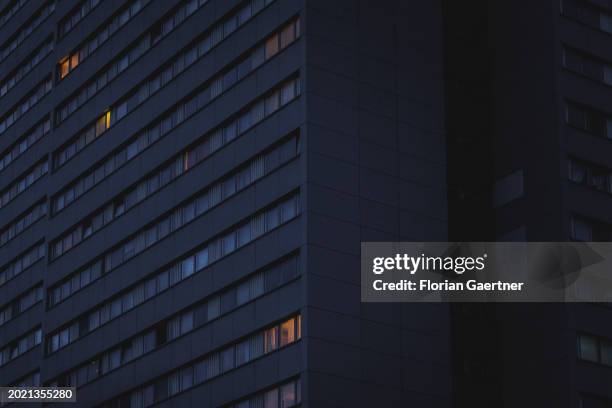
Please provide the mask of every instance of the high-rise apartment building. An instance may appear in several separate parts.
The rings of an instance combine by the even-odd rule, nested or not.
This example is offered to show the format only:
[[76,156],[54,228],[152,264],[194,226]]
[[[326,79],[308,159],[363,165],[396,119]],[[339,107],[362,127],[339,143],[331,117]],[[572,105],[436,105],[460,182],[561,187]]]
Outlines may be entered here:
[[612,3],[608,0],[544,0],[521,5],[511,1],[293,0],[1,0],[0,5],[0,385],[76,386],[78,406],[89,407],[373,407],[562,407],[599,408],[612,406],[612,333],[608,304],[475,305],[360,303],[360,243],[366,241],[610,241],[612,220],[609,207],[612,184]]
[[[610,204],[612,158],[612,2],[604,0],[552,0],[532,2],[522,5],[509,1],[445,2],[445,67],[449,169],[449,235],[452,240],[481,241],[610,241],[612,228]],[[543,406],[597,408],[612,406],[612,331],[607,323],[612,316],[609,304],[524,304],[520,305],[466,305],[457,307],[454,354],[456,361],[456,397],[461,406]]]
[[207,406],[214,407],[367,406],[451,406],[450,309],[447,305],[402,305],[360,304],[358,267],[361,240],[447,240],[446,140],[444,118],[441,2],[286,0],[3,0],[0,5],[0,384],[8,385],[76,386],[79,407]]

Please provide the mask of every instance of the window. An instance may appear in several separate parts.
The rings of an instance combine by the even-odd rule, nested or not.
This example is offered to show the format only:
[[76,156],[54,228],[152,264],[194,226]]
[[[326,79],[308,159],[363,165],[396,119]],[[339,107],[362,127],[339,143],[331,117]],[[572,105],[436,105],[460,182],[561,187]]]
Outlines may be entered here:
[[12,341],[2,349],[0,349],[0,367],[24,354],[41,343],[42,335],[42,331],[40,327]]
[[167,328],[167,332],[166,337],[168,341],[176,338],[181,334],[180,331],[180,318],[176,318],[174,319],[168,323]]
[[[89,266],[71,276],[89,274],[93,275],[86,282],[92,282],[100,276],[102,268],[106,274],[137,254],[145,250],[167,234],[172,233],[184,225],[181,220],[181,214],[185,214],[185,208],[191,208],[204,197],[209,196],[211,190],[222,190],[216,187],[228,184],[228,180],[236,180],[241,173],[255,169],[253,162],[274,164],[264,165],[264,172],[267,174],[285,163],[278,161],[272,162],[264,159],[269,156],[278,156],[279,151],[285,151],[288,145],[293,150],[291,154],[285,154],[284,161],[290,160],[298,155],[296,137],[292,135],[275,147],[242,166],[237,172],[218,181],[179,207],[172,213],[161,217],[151,227],[142,230],[121,244],[118,249],[102,255]],[[245,245],[266,231],[276,228],[297,214],[297,198],[293,197],[235,227],[230,233],[217,238],[196,252],[194,256],[187,256],[169,269],[174,271],[169,284],[167,278],[160,284],[168,286],[185,279],[204,268],[215,259],[210,259],[210,254],[222,244],[224,256],[236,250],[236,236],[240,237],[240,246]],[[65,235],[70,241],[60,237],[56,242],[51,244],[54,249],[52,257],[56,258],[68,250],[86,236],[80,232],[102,228],[103,224],[99,222],[101,213],[95,213],[91,222],[87,219]],[[55,304],[76,292],[87,284],[82,284],[67,289],[65,294],[52,296],[51,304]],[[274,223],[262,224],[258,230],[258,234],[241,234],[240,231],[251,231],[254,224],[259,224],[262,217],[274,219]],[[109,223],[115,217],[116,211],[115,202],[103,208]],[[225,194],[235,194],[237,189],[225,190]],[[254,293],[261,290],[254,287]],[[50,289],[55,292],[57,285]]]
[[194,267],[194,257],[190,257],[188,258],[182,262],[182,278],[185,279],[193,274],[195,270]]
[[612,400],[606,398],[593,395],[579,394],[578,408],[608,408],[612,407]]
[[267,40],[265,46],[265,52],[266,58],[269,58],[275,55],[279,50],[279,40],[277,35],[274,35]]
[[293,383],[289,383],[280,387],[280,399],[281,405],[280,403],[281,408],[286,408],[294,406],[296,404],[297,400],[295,385]]
[[605,365],[612,366],[612,342],[605,341],[600,344],[600,353],[601,363]]
[[599,7],[594,3],[578,0],[562,0],[562,14],[566,17],[576,20],[595,29],[600,30],[607,33],[612,34],[612,15],[610,11]]
[[574,160],[570,160],[570,180],[576,182],[580,184],[587,184],[588,176],[587,178],[588,171],[586,166],[579,162]]
[[5,42],[0,49],[0,62],[5,59],[17,49],[19,45],[23,43],[55,10],[56,1],[52,0],[47,2],[41,7],[30,17],[28,21],[21,26],[18,31]]
[[4,96],[30,73],[32,69],[38,65],[45,57],[51,53],[54,47],[54,42],[52,37],[48,37],[36,50],[36,51],[28,56],[25,60],[21,61],[17,68],[10,73],[0,84],[0,97]]
[[39,102],[45,96],[52,90],[52,81],[50,77],[48,77],[38,84],[23,98],[6,113],[0,121],[0,134],[4,133],[9,128],[15,123]]
[[567,102],[567,113],[566,120],[569,125],[577,128],[593,135],[601,137],[612,138],[612,117],[606,115],[592,108],[570,102]]
[[269,115],[279,109],[279,99],[277,94],[274,94],[272,95],[266,99],[265,104],[265,115]]
[[269,391],[265,393],[264,398],[264,408],[278,408],[279,404],[278,399],[279,394],[279,390],[276,388],[274,389]]
[[600,12],[600,21],[599,28],[603,31],[612,34],[612,15],[602,12]]
[[191,388],[193,385],[193,371],[194,373],[193,367],[188,367],[182,370],[181,371],[181,381],[180,379],[181,386],[181,390],[185,390]]
[[293,319],[285,322],[281,325],[280,330],[280,346],[282,347],[295,341],[295,322]]
[[106,129],[106,121],[104,116],[103,116],[99,118],[98,119],[96,123],[96,132],[95,130],[96,135],[99,135],[103,133]]
[[606,64],[604,68],[603,82],[608,85],[612,85],[612,66],[608,64]]
[[281,31],[280,40],[280,47],[283,48],[287,47],[290,44],[296,39],[296,26],[295,22],[293,22],[288,25]]
[[612,366],[612,340],[607,339],[582,333],[578,335],[578,358],[581,360],[592,362],[609,366]]
[[274,327],[267,330],[264,335],[264,353],[270,353],[278,348],[278,327]]
[[226,372],[231,370],[235,368],[234,355],[234,348],[229,348],[223,351],[222,351],[220,356],[221,362],[221,372]]
[[[295,140],[292,139],[273,151],[254,159],[249,165],[245,165],[239,172],[216,183],[197,197],[178,208],[176,213],[184,215],[176,217],[171,224],[169,218],[160,219],[157,223],[157,228],[146,233],[146,243],[147,247],[153,244],[163,237],[179,228],[196,217],[196,210],[198,216],[248,185],[294,157],[297,153]],[[192,168],[184,169],[185,163],[193,161],[194,166],[207,157],[198,154],[207,143],[209,139],[205,138],[198,145],[176,156],[176,166],[173,159],[168,166],[164,167],[145,177],[138,185],[115,200],[116,212],[112,212],[113,205],[109,205],[110,211],[101,224],[94,215],[92,219],[87,219],[74,228],[98,230],[150,195],[154,194],[160,187],[167,184],[184,172]],[[238,231],[238,238],[234,235],[228,236],[222,248],[226,251],[234,251],[237,245],[242,246],[251,239],[250,229],[244,227]],[[58,196],[53,202],[57,212],[65,207],[63,199],[71,202],[78,191],[76,187],[67,189],[65,193]],[[278,225],[280,212],[271,213],[268,228],[273,228]],[[54,259],[68,251],[73,246],[59,247],[52,255]],[[100,166],[96,172],[104,173],[109,166]],[[278,158],[280,151],[286,151],[281,162]],[[202,264],[205,260],[198,259],[198,263]],[[289,216],[284,209],[285,219]],[[137,248],[135,252],[139,252],[143,249]],[[104,177],[96,175],[96,179]],[[291,206],[289,210],[294,211]],[[135,196],[135,200],[130,199]]]
[[250,300],[251,296],[250,293],[250,282],[246,282],[244,283],[238,287],[237,292],[237,297],[236,301],[238,305],[244,304],[245,303]]
[[[227,314],[241,305],[236,303],[239,287],[256,287],[266,282],[261,291],[251,294],[248,301],[252,300],[292,280],[298,276],[297,268],[299,264],[297,255],[285,260],[251,276],[244,282],[235,284],[208,298],[204,302],[194,305],[180,315],[171,318],[143,338],[144,349],[148,351],[161,344],[183,335],[197,327],[207,323],[223,314]],[[166,271],[139,283],[118,297],[103,303],[95,310],[76,319],[80,328],[73,324],[70,329],[63,329],[49,335],[47,339],[48,352],[51,353],[75,341],[81,336],[95,330],[103,324],[162,292],[168,287],[168,272]],[[248,348],[241,351],[240,361],[246,361],[277,349],[278,345],[279,326],[275,327],[248,340]],[[283,345],[289,344],[300,338],[300,318],[281,323],[281,332],[285,333],[282,338]],[[221,298],[226,306],[221,310]],[[155,284],[161,279],[167,282]],[[41,289],[39,297],[43,298]],[[293,270],[292,274],[286,271]]]
[[206,361],[200,361],[195,365],[194,370],[194,380],[196,384],[199,383],[204,382],[207,377],[207,368]]
[[0,27],[10,20],[10,18],[14,15],[26,4],[28,0],[14,0],[0,12]]
[[[197,97],[191,97],[186,101],[177,105],[176,109],[153,125],[144,133],[146,140],[141,147],[135,150],[136,146],[130,145],[129,153],[124,156],[131,158],[151,144],[158,140],[161,128],[161,135],[165,135],[177,125],[210,102],[214,98],[229,89],[240,79],[246,75],[258,65],[249,63],[258,56],[258,50],[263,50],[265,45],[257,47],[244,61],[237,62],[235,66],[226,70],[199,91]],[[154,94],[166,81],[162,81],[162,76],[168,76],[167,80],[171,80],[181,71],[186,55],[197,55],[194,47],[176,56],[167,63],[168,67],[160,73],[156,73],[133,91],[116,102],[110,110],[112,119],[107,121],[106,128],[135,109],[147,98]],[[103,132],[103,127],[99,126],[97,134],[90,134],[88,129],[84,130],[70,143],[54,154],[54,166],[59,167],[81,150]],[[73,97],[64,103],[56,112],[56,119],[61,122],[66,119],[71,112],[84,103],[98,90],[106,84],[106,75],[102,83],[94,86],[92,92],[87,92],[84,98],[78,99],[82,94]],[[263,116],[251,114],[242,117],[242,132],[253,123],[262,120]],[[298,20],[287,25],[291,27],[295,26]],[[248,67],[246,70],[238,71],[238,67]],[[196,57],[202,58],[204,53]],[[296,40],[294,35],[291,40]],[[249,124],[245,128],[244,124]]]
[[13,386],[22,387],[37,387],[41,385],[40,380],[40,372],[36,371],[19,380],[12,384]]
[[45,256],[45,244],[41,243],[28,250],[23,254],[19,256],[8,264],[0,269],[0,286],[2,285],[33,265]]
[[571,235],[572,239],[579,241],[589,242],[593,240],[593,235],[592,226],[587,222],[576,218],[572,218],[571,228],[572,226]]
[[20,315],[22,313],[42,300],[42,284],[34,287],[19,295],[3,307],[0,310],[0,326]]
[[582,51],[575,50],[564,46],[563,53],[563,61],[564,67],[571,71],[597,81],[610,85],[612,85],[612,66],[608,63],[600,58],[586,53]]
[[4,245],[18,236],[29,227],[44,217],[47,213],[47,206],[45,201],[41,201],[29,209],[2,230],[0,232],[0,246]]
[[[214,351],[198,358],[197,361],[165,374],[153,382],[143,384],[127,394],[117,397],[109,402],[109,406],[115,406],[121,401],[137,399],[148,392],[153,394],[148,397],[152,401],[159,402],[179,392],[190,388],[204,381],[209,380],[217,376],[222,372],[230,371],[236,367],[234,357],[238,348],[242,347],[244,341],[236,344],[227,345],[220,350]],[[301,397],[299,381],[293,380],[265,393],[266,407],[271,406],[291,407],[299,403]],[[258,338],[262,331],[249,335],[248,341]],[[289,320],[296,320],[295,317]]]
[[[157,24],[139,41],[129,46],[111,63],[109,68],[105,69],[87,86],[93,90],[85,94],[82,99],[77,102],[79,106],[83,104],[117,75],[126,69],[145,53],[154,44],[173,30],[195,11],[191,8],[204,6],[205,1],[199,2],[193,1],[178,7],[170,17],[165,20],[163,24]],[[149,80],[133,95],[124,97],[122,102],[116,104],[119,110],[114,118],[119,119],[145,100],[140,96],[142,89],[146,89],[145,98],[156,92],[160,87],[165,85],[183,70],[187,54],[191,63],[198,57],[196,45],[188,53],[184,52],[180,53],[171,59],[162,73]],[[142,8],[141,0],[137,0],[130,9],[119,14],[118,19],[114,24],[119,26],[123,25],[137,12]],[[72,53],[69,59],[75,55],[79,56],[75,64],[70,63],[60,67],[60,79],[62,79],[77,66],[81,59],[86,58],[88,53],[82,48],[81,51]],[[63,121],[73,110],[66,111],[65,106],[70,107],[71,101],[77,100],[78,96],[74,95],[60,105],[58,120]],[[219,22],[217,26],[222,28],[224,23],[236,21],[235,16],[227,17],[226,22]],[[95,37],[97,45],[107,39]],[[232,33],[228,31],[224,36],[228,36]],[[105,30],[99,34],[107,35]],[[147,4],[151,0],[146,0]],[[207,37],[211,37],[209,32]],[[196,51],[195,55],[192,50]]]
[[87,15],[99,4],[100,4],[100,0],[83,0],[68,15],[60,20],[59,24],[59,30],[58,30],[60,38],[62,37],[83,19]]
[[281,105],[285,105],[286,104],[295,98],[295,84],[293,83],[288,83],[282,88],[281,97]]
[[239,343],[236,347],[236,366],[239,366],[244,364],[250,360],[250,354],[251,342],[250,340],[246,340],[241,343]]
[[273,388],[256,394],[248,398],[228,406],[228,408],[247,408],[251,407],[262,408],[286,408],[296,406],[301,403],[301,387],[300,378],[283,383]]
[[597,220],[589,219],[580,215],[575,214],[571,216],[570,225],[570,229],[571,236],[572,240],[581,241],[606,242],[611,240],[612,236],[612,226],[603,222]]
[[[101,45],[113,35],[130,20],[145,6],[152,0],[131,0],[121,9],[119,13],[107,20],[97,32],[97,33],[88,39],[73,51],[66,60],[70,62],[64,67],[64,61],[60,62],[60,80],[65,78],[71,72],[75,69],[82,60],[88,57]],[[61,38],[79,22],[95,7],[100,3],[100,0],[84,0],[79,7],[64,19],[60,21],[59,30],[59,37]]]
[[70,68],[72,69],[76,68],[77,65],[78,67],[79,61],[79,55],[80,54],[76,53],[70,56]]
[[612,171],[600,166],[575,159],[569,159],[569,176],[570,180],[576,183],[588,186],[608,193],[612,193]]

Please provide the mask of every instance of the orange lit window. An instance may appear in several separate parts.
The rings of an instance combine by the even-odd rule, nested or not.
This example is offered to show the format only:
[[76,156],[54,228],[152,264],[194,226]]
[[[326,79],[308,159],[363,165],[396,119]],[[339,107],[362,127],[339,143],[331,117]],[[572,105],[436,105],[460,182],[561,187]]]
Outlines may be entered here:
[[111,113],[109,110],[105,115],[105,121],[106,129],[110,128],[111,117]]
[[67,59],[60,63],[60,79],[63,79],[69,72],[69,60]]
[[79,55],[78,53],[74,53],[70,58],[70,68],[71,70],[75,68],[78,65],[79,61]]
[[270,58],[269,57],[274,55],[278,52],[279,48],[278,41],[278,35],[276,34],[267,40],[265,46],[265,50],[266,58]]
[[280,333],[280,347],[284,346],[294,342],[295,340],[295,319],[291,319],[281,324]]
[[297,318],[297,339],[300,339],[301,337],[301,315],[298,315]]

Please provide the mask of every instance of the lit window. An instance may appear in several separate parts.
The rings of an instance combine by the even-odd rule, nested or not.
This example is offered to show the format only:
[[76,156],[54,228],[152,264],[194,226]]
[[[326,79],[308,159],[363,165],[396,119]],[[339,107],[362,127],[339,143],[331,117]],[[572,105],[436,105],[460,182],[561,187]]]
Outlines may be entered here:
[[77,53],[75,53],[71,55],[70,60],[70,70],[72,70],[76,68],[76,67],[79,63],[79,54]]
[[110,128],[111,114],[111,113],[109,110],[105,115],[106,129]]
[[62,79],[68,74],[69,70],[69,60],[67,59],[60,63],[60,78]]
[[295,319],[291,319],[281,324],[280,337],[280,347],[284,346],[294,342],[295,340]]
[[297,318],[297,339],[300,339],[301,337],[301,315],[298,315]]

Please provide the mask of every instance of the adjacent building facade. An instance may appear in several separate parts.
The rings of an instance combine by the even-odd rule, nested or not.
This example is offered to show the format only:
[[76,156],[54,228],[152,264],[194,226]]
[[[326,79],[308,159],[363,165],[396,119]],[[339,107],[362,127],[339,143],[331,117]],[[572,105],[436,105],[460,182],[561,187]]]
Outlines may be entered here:
[[[520,7],[511,1],[473,2],[468,5],[445,1],[447,118],[449,169],[449,234],[452,240],[483,241],[610,241],[610,193],[612,118],[612,53],[612,3],[605,0],[555,0],[531,3]],[[457,398],[462,406],[526,406],[607,407],[612,405],[610,345],[612,334],[606,322],[611,319],[609,304],[536,304],[507,305],[458,306],[453,315],[456,323],[454,333],[456,366]]]

